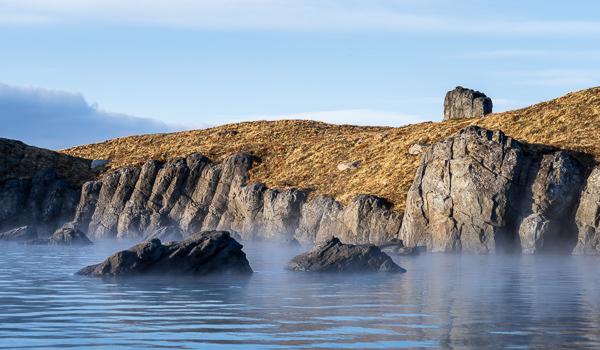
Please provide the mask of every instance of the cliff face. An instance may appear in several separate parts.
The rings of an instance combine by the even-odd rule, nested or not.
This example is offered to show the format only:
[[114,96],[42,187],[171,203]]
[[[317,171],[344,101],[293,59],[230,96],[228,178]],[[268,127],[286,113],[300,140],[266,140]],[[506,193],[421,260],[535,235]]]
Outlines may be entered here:
[[318,197],[307,203],[305,192],[289,189],[283,191],[268,188],[262,183],[253,183],[246,185],[249,177],[248,172],[252,164],[252,156],[240,153],[227,157],[221,164],[215,165],[204,156],[193,154],[186,158],[174,158],[163,164],[153,160],[148,161],[140,168],[122,168],[104,176],[101,181],[88,182],[83,187],[75,218],[76,224],[90,235],[97,237],[143,237],[165,227],[176,226],[188,234],[206,230],[235,230],[245,239],[281,240],[294,236],[302,241],[311,242],[335,235],[346,242],[361,243],[381,243],[397,238],[401,223],[401,215],[388,210],[387,205],[379,198],[367,195],[359,195],[344,210],[338,202],[326,197]]
[[582,165],[566,153],[549,151],[531,154],[524,151],[525,145],[506,136],[500,130],[490,131],[472,125],[452,137],[435,144],[423,157],[407,199],[407,207],[401,233],[404,243],[409,246],[426,245],[430,251],[455,252],[465,251],[479,253],[502,251],[526,253],[570,252],[577,241],[574,217],[584,179]]
[[80,195],[79,187],[85,182],[98,175],[102,169],[90,170],[91,160],[71,156],[48,150],[27,145],[19,141],[0,138],[0,231],[24,225],[32,225],[36,226],[41,236],[50,236],[54,230],[67,221],[72,220]]
[[27,225],[37,226],[39,236],[50,236],[59,226],[68,221],[72,220],[80,195],[81,190],[74,190],[69,187],[66,182],[60,179],[55,171],[47,169],[37,172],[32,180],[10,180],[0,187],[0,232],[16,227]]

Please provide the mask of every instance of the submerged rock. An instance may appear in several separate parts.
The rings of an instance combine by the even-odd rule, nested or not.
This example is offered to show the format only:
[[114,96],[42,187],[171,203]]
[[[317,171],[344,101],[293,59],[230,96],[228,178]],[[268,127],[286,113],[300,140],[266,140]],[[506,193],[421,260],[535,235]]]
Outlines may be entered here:
[[114,254],[102,263],[86,267],[78,271],[77,275],[106,276],[134,276],[154,274],[161,275],[192,275],[196,276],[211,274],[234,274],[247,275],[253,273],[245,254],[242,250],[242,245],[233,239],[227,231],[205,231],[193,235],[182,241],[164,244],[158,239],[146,240],[128,249]]
[[49,245],[93,245],[93,242],[89,240],[87,236],[82,232],[74,228],[59,228],[49,239]]
[[16,242],[23,242],[34,239],[37,239],[38,237],[37,229],[32,226],[24,226],[15,228],[5,232],[0,233],[0,240]]
[[417,256],[421,254],[416,247],[408,247],[404,246],[402,240],[396,238],[385,244],[378,245],[382,252],[392,255],[396,255]]
[[281,246],[284,247],[300,247],[301,245],[298,240],[292,237],[292,238],[287,239],[281,243]]
[[377,246],[370,244],[353,245],[351,244],[343,244],[337,237],[333,237],[318,244],[310,251],[301,254],[295,257],[286,264],[285,269],[289,270],[304,271],[329,272],[374,272],[378,271],[387,272],[407,272],[396,264],[393,261],[388,255],[382,252]]

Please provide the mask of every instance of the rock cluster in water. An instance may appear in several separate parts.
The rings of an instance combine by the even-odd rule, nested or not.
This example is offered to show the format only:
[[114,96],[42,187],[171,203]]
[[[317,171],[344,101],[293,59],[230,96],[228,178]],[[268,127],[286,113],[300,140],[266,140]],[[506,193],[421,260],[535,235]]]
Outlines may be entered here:
[[214,274],[233,274],[248,275],[253,273],[240,244],[230,236],[229,232],[223,231],[208,231],[195,234],[182,241],[174,241],[163,243],[158,239],[146,240],[128,249],[114,254],[100,264],[92,265],[79,270],[76,274],[94,276],[129,276],[152,275],[191,275],[196,276]]
[[344,244],[335,236],[325,241],[319,243],[310,251],[301,254],[295,257],[286,264],[285,269],[299,271],[322,272],[373,272],[377,271],[386,272],[407,272],[396,264],[388,255],[384,253],[376,246],[372,244],[362,244],[358,245]]

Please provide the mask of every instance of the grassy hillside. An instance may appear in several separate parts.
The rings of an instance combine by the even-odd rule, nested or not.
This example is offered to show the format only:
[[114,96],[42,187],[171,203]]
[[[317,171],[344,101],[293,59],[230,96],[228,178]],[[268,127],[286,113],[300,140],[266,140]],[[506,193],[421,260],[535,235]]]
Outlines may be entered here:
[[[256,161],[251,172],[251,182],[261,181],[271,188],[298,188],[307,192],[310,198],[323,194],[335,198],[345,206],[358,194],[365,193],[377,195],[385,199],[395,211],[404,211],[406,194],[412,182],[420,157],[407,155],[409,147],[418,142],[434,143],[452,135],[469,125],[477,125],[489,129],[499,129],[517,140],[565,149],[589,166],[595,166],[600,160],[600,87],[567,94],[562,97],[518,110],[488,115],[483,118],[456,120],[440,123],[422,123],[397,128],[385,127],[362,127],[346,125],[334,125],[313,121],[293,120],[248,122],[221,126],[209,129],[175,133],[132,136],[66,149],[58,152],[91,159],[102,158],[112,159],[111,168],[140,165],[149,159],[165,160],[175,157],[185,157],[192,153],[201,153],[217,163],[232,153],[244,152],[255,156]],[[358,167],[341,172],[336,168],[340,162],[360,161]],[[234,130],[218,135],[214,133]]]

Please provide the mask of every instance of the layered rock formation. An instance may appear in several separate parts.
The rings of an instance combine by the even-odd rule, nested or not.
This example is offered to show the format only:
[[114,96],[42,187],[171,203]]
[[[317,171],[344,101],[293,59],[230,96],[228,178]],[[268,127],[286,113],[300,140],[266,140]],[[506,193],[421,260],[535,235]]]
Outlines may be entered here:
[[448,92],[445,97],[444,104],[444,117],[443,121],[445,121],[457,118],[472,118],[481,116],[492,113],[493,104],[491,99],[481,92],[468,89],[458,86],[453,90]]
[[142,242],[128,249],[114,254],[101,263],[83,268],[75,274],[81,275],[100,276],[135,276],[152,274],[157,275],[190,275],[195,276],[211,274],[233,274],[248,275],[253,273],[241,245],[230,236],[229,232],[219,231],[208,231],[195,234],[182,241],[162,244],[159,239],[153,239]]
[[292,237],[304,242],[313,242],[337,234],[344,242],[367,243],[381,243],[397,237],[401,225],[402,215],[388,210],[388,206],[379,198],[367,195],[358,196],[345,210],[338,202],[326,197],[318,197],[306,204],[306,195],[303,191],[289,189],[284,191],[269,189],[262,183],[246,184],[253,157],[245,154],[235,154],[226,158],[221,164],[214,165],[204,156],[193,154],[186,159],[176,158],[162,164],[151,159],[140,168],[122,168],[104,176],[103,180],[86,183],[83,187],[75,218],[76,225],[93,237],[143,237],[168,227],[178,227],[184,234],[204,230],[232,230],[237,232],[245,239],[282,240]]
[[377,246],[370,244],[353,245],[341,243],[339,239],[335,237],[331,238],[318,244],[310,251],[301,254],[295,257],[286,264],[285,269],[297,271],[320,272],[407,272],[399,266],[386,254],[381,251]]
[[554,152],[546,154],[526,153],[522,143],[505,136],[500,130],[490,131],[471,125],[457,134],[436,144],[424,154],[407,198],[407,206],[401,231],[402,239],[407,246],[426,245],[430,251],[449,252],[464,251],[482,253],[501,251],[530,253],[553,252],[559,251],[568,252],[574,247],[576,238],[573,234],[574,213],[583,180],[582,165],[564,152]]

